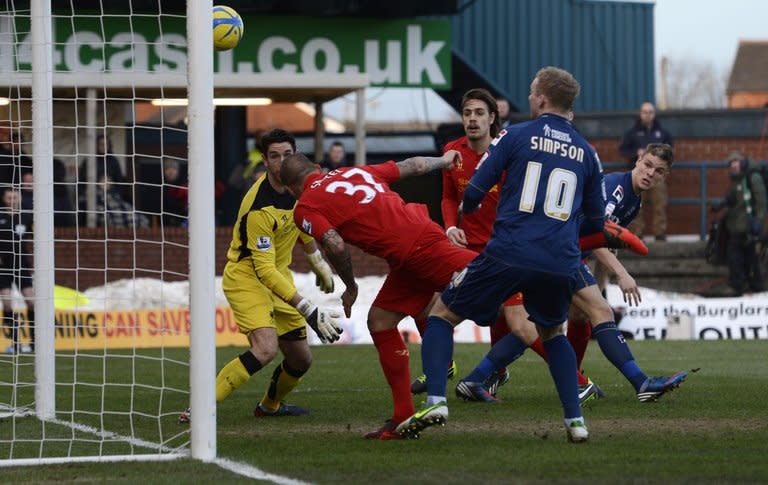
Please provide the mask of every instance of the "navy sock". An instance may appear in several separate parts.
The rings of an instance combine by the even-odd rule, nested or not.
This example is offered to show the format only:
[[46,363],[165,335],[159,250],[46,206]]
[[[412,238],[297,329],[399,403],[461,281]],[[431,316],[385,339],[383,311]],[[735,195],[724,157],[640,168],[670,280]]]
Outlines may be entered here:
[[436,316],[429,316],[422,342],[422,366],[427,379],[427,396],[445,396],[447,381],[447,363],[451,361],[453,353],[453,327],[448,321]]
[[527,347],[521,340],[512,334],[508,334],[496,343],[481,362],[477,366],[464,380],[474,382],[483,382],[495,372],[507,366],[523,355],[524,352]]
[[564,335],[559,335],[543,342],[543,344],[548,356],[548,365],[560,399],[564,410],[564,417],[567,419],[577,418],[581,416],[581,412],[578,395],[578,383],[576,373],[576,357],[573,349],[567,339]]
[[632,384],[637,392],[647,377],[642,371],[636,362],[628,346],[624,337],[618,329],[613,321],[608,321],[595,326],[592,332],[593,337],[597,339],[602,352],[605,356]]

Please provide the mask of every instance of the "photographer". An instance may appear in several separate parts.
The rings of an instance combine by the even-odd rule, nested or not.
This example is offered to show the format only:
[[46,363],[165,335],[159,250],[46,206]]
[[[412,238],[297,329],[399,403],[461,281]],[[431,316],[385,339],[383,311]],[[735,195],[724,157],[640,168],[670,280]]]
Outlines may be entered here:
[[712,210],[726,209],[724,219],[726,227],[730,235],[727,247],[727,261],[729,272],[727,296],[741,296],[744,291],[757,292],[764,292],[764,285],[758,261],[757,244],[761,235],[766,214],[766,192],[762,177],[757,168],[741,153],[733,152],[728,157],[730,184],[729,189],[723,202]]

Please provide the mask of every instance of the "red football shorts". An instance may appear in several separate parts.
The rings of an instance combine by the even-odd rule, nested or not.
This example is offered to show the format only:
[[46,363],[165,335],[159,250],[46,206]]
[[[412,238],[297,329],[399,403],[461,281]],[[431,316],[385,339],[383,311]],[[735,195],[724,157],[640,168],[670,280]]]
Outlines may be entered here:
[[430,228],[424,232],[412,249],[407,260],[396,266],[390,265],[390,271],[372,305],[393,312],[403,313],[414,317],[420,314],[430,302],[434,293],[443,291],[455,273],[464,269],[478,254],[473,251],[453,246],[438,227],[437,231]]

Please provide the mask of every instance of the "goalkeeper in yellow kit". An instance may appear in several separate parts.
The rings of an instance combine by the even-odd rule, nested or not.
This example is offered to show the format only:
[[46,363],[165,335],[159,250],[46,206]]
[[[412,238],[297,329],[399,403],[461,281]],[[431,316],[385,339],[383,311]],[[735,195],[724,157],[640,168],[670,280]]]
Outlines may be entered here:
[[[263,135],[260,143],[267,171],[248,191],[242,200],[227,257],[228,261],[224,269],[222,286],[240,331],[247,336],[250,348],[224,366],[216,377],[216,400],[222,401],[274,358],[279,348],[285,358],[274,370],[268,390],[254,410],[254,416],[296,416],[308,414],[308,410],[283,402],[288,393],[296,387],[311,365],[312,355],[307,341],[306,324],[310,325],[323,343],[335,342],[343,331],[337,321],[342,315],[338,312],[319,308],[299,294],[294,285],[289,266],[292,260],[292,250],[301,235],[293,220],[293,210],[296,202],[280,182],[279,174],[283,159],[295,152],[295,138],[284,130],[275,129]],[[326,293],[332,292],[334,287],[331,269],[323,259],[312,238],[302,233],[301,240],[320,289]],[[189,422],[190,414],[188,409],[179,418],[180,422]]]

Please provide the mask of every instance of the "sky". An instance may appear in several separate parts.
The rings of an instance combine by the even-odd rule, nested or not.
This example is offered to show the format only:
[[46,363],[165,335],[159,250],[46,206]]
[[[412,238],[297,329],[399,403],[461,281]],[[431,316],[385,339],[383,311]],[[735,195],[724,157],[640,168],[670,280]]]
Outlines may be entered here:
[[[655,39],[655,54],[657,70],[662,55],[671,59],[689,58],[697,61],[712,62],[718,72],[728,72],[732,66],[737,50],[739,40],[768,39],[768,0],[656,0],[654,9]],[[366,119],[374,121],[409,121],[413,120],[437,122],[449,119],[458,120],[458,114],[431,90],[386,88],[368,88],[366,92]],[[328,115],[341,119],[350,119],[354,117],[354,99],[351,95],[326,104],[324,108]]]

